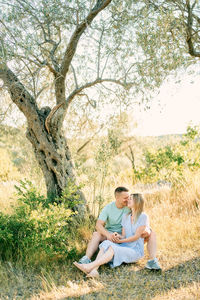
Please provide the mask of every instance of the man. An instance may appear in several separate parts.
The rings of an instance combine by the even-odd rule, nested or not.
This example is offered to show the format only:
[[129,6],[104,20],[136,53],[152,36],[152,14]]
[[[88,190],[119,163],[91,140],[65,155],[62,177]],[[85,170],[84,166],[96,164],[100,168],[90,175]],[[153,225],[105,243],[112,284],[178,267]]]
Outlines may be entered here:
[[[98,248],[99,244],[103,241],[107,239],[113,242],[117,242],[117,233],[121,234],[122,227],[121,224],[123,214],[130,212],[127,206],[127,202],[129,198],[129,192],[127,188],[123,187],[116,188],[114,193],[115,197],[115,201],[110,203],[103,208],[96,223],[96,230],[93,234],[92,238],[89,243],[86,251],[86,255],[82,257],[79,261],[79,263],[91,263],[91,258]],[[156,257],[156,237],[155,233],[151,231],[147,228],[142,236],[147,244],[147,250],[149,255],[149,259],[145,267],[152,270],[161,270],[161,268]]]

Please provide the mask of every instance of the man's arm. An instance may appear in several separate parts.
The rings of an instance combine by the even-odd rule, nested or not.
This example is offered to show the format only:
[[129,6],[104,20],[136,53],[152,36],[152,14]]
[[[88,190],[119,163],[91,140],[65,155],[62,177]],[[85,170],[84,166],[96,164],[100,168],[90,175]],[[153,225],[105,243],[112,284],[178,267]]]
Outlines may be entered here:
[[105,222],[102,220],[98,219],[96,223],[96,230],[101,234],[107,238],[109,240],[113,242],[116,242],[117,241],[116,234],[117,233],[111,233],[105,229]]

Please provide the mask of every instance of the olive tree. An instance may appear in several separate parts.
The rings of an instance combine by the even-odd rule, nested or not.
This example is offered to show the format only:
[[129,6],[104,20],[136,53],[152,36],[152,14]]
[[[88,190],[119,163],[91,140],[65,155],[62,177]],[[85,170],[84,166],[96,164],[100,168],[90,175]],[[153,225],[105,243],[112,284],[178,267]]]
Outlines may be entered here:
[[[70,180],[76,182],[75,173],[68,144],[62,130],[64,119],[69,112],[71,103],[80,103],[83,99],[94,107],[106,97],[114,101],[115,96],[110,97],[113,91],[124,96],[122,89],[128,90],[135,86],[138,92],[137,60],[135,57],[134,32],[130,30],[134,14],[136,19],[135,2],[130,1],[102,0],[12,0],[0,0],[1,9],[0,16],[0,72],[1,88],[7,89],[12,101],[25,116],[27,123],[27,131],[26,136],[31,143],[37,160],[43,173],[48,195],[60,196]],[[95,96],[95,100],[91,100],[90,88]]]

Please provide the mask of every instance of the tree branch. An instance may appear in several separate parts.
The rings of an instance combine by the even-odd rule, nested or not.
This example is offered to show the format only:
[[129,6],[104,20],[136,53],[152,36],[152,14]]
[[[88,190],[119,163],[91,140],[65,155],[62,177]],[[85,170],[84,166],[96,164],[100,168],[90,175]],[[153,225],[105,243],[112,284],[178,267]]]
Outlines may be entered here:
[[102,69],[101,76],[102,77],[105,69],[106,69],[109,58],[112,52],[110,50],[110,52],[107,56],[105,63]]
[[[54,65],[55,69],[46,61],[42,61],[36,56],[32,53],[30,53],[30,56],[34,57],[36,59],[34,60],[27,56],[21,55],[23,54],[19,54],[12,52],[8,52],[10,56],[16,57],[22,60],[24,59],[30,62],[35,64],[36,66],[41,67],[47,66],[50,71],[55,75],[57,74],[58,68],[57,62],[53,59],[53,55],[60,42],[60,40],[56,45],[56,42],[52,50],[50,51],[49,52],[51,59]],[[8,33],[14,41],[16,46],[18,43],[15,37],[9,29],[3,22],[1,19],[0,22],[5,28]],[[28,49],[26,47],[22,47],[26,50]]]
[[98,50],[98,55],[97,60],[98,58],[97,67],[97,78],[101,77],[100,76],[100,65],[101,51],[101,45],[103,37],[104,31],[104,27],[103,29],[100,36],[100,40],[97,42],[99,43]]
[[188,46],[189,50],[189,54],[192,56],[196,57],[200,57],[200,52],[197,52],[194,48],[193,42],[192,39],[192,30],[193,20],[192,9],[194,8],[194,4],[191,8],[190,3],[190,1],[188,0],[187,1],[186,3],[188,15],[187,20],[187,41],[186,39]]
[[112,0],[97,0],[96,4],[95,5],[90,11],[88,15],[85,19],[84,21],[77,25],[77,26],[74,32],[71,37],[66,49],[63,60],[61,66],[61,75],[65,77],[67,73],[72,60],[76,50],[78,42],[81,36],[87,27],[91,24],[93,20],[98,14],[101,11],[107,6],[111,3]]
[[92,141],[97,134],[101,131],[104,126],[103,123],[98,130],[84,143],[81,147],[79,147],[76,153],[79,154],[83,149],[84,148]]
[[74,77],[75,85],[77,89],[78,87],[78,83],[76,73],[74,68],[72,64],[71,65],[71,66]]
[[27,120],[30,120],[30,116],[32,118],[38,117],[38,112],[39,110],[36,103],[34,98],[32,96],[18,79],[16,75],[4,64],[0,64],[0,77],[3,81],[6,87],[7,87],[12,100],[18,107],[23,113],[26,116]]
[[58,35],[59,39],[58,42],[54,41],[51,37],[50,22],[47,23],[47,31],[49,32],[46,32],[44,27],[42,23],[39,19],[37,15],[37,12],[35,12],[35,8],[29,3],[25,2],[27,1],[16,0],[20,6],[32,16],[40,27],[43,34],[44,41],[42,43],[38,43],[38,46],[42,48],[42,44],[48,43],[52,45],[52,49],[51,50],[47,50],[45,47],[45,51],[49,53],[49,56],[52,62],[53,66],[50,65],[50,63],[45,62],[45,65],[47,65],[49,69],[54,75],[58,72],[59,72],[59,66],[57,61],[56,60],[54,55],[61,41],[61,37],[60,28],[57,26],[54,27],[58,30]]
[[82,87],[77,88],[67,97],[66,102],[66,106],[68,107],[74,97],[78,94],[83,90],[87,88],[91,87],[97,84],[105,82],[109,82],[114,83],[120,85],[125,88],[128,89],[135,83],[128,83],[120,81],[120,80],[108,78],[103,79],[99,78],[97,78],[97,79],[91,82],[87,83],[86,84],[81,86]]
[[[89,104],[94,108],[96,108],[96,101],[94,100],[90,100],[90,99],[87,94],[80,94],[79,92],[78,96],[85,96],[87,99]],[[93,102],[92,103],[92,101],[93,101]]]

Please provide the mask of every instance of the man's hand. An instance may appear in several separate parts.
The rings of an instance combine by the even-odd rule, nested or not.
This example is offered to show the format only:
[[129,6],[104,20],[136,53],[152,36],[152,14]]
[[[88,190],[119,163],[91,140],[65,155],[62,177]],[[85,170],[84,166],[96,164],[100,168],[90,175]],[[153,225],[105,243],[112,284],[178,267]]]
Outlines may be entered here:
[[107,235],[107,239],[113,242],[117,243],[119,240],[120,235],[116,232],[112,233],[109,233],[109,235]]

